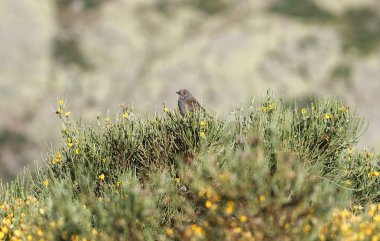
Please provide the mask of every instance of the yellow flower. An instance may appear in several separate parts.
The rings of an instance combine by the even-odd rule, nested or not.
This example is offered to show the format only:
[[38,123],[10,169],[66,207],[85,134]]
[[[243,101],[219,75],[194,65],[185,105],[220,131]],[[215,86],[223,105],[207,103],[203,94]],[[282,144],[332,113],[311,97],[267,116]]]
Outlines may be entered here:
[[168,107],[165,106],[163,109],[163,112],[168,113],[170,111]]
[[51,228],[54,228],[52,229],[56,228],[57,224],[55,221],[51,221],[49,224]]
[[129,114],[126,112],[124,113],[123,114],[123,118],[128,118]]
[[110,118],[108,116],[104,119],[106,123],[110,123]]
[[199,138],[203,138],[202,139],[206,137],[205,132],[201,131],[199,135],[201,137]]
[[247,216],[243,215],[242,214],[239,218],[239,220],[243,223],[244,223],[248,220]]
[[372,204],[371,203],[370,208],[368,212],[368,215],[372,217],[375,215],[377,208],[376,210],[376,205]]
[[72,235],[71,237],[71,241],[79,241],[79,236],[77,235]]
[[204,195],[208,196],[206,197],[208,198],[212,197],[213,193],[212,189],[210,187],[204,188],[206,187],[201,187],[199,191],[198,196],[200,197]]
[[203,228],[195,224],[194,223],[191,227],[191,228],[195,234],[199,235],[203,235],[204,233],[204,232]]
[[43,215],[45,214],[45,210],[42,208],[40,208],[39,211],[40,214]]
[[30,235],[27,235],[27,241],[32,241],[33,239],[34,238]]
[[328,113],[327,112],[324,116],[325,117],[323,118],[327,120],[332,119],[333,115]]
[[206,127],[206,121],[202,120],[201,122],[200,120],[200,126],[204,127],[205,125]]
[[205,202],[205,207],[209,209],[210,209],[212,205],[211,200],[210,202],[209,200]]
[[105,174],[101,173],[103,174],[99,175],[99,179],[102,180],[106,179],[105,178]]
[[[5,234],[7,234],[9,230],[8,227],[6,227],[9,226],[10,222],[9,223],[9,224],[6,223],[6,225],[8,226],[5,226],[1,228],[1,231]],[[9,219],[7,220],[11,221]]]
[[42,230],[40,229],[38,229],[37,234],[38,236],[42,236],[44,234]]
[[103,158],[102,161],[102,163],[106,163],[107,162],[107,158]]
[[360,205],[354,205],[353,208],[355,210],[361,210],[364,208]]
[[63,104],[64,106],[64,101],[65,100],[61,99],[58,101],[58,105],[62,106]]
[[302,108],[301,111],[302,115],[305,115],[307,112],[308,111],[304,108]]
[[175,178],[176,183],[179,183],[180,182],[180,178],[178,177]]
[[266,200],[266,199],[265,195],[260,195],[259,198],[260,203],[261,202],[265,202]]
[[326,241],[326,236],[324,234],[320,234],[319,237],[320,241]]
[[346,235],[351,232],[351,227],[349,223],[344,223],[340,225],[340,231],[344,234]]
[[167,230],[166,228],[166,234],[169,236],[173,236],[174,232],[172,228],[168,228]]
[[308,224],[306,225],[304,225],[303,230],[305,233],[309,233],[311,231],[312,227]]
[[380,174],[379,172],[375,171],[368,173],[368,177],[378,177]]
[[217,207],[217,205],[208,200],[205,202],[205,207],[211,210],[215,210]]
[[61,153],[57,153],[56,158],[56,159],[58,162],[62,160],[62,156]]
[[69,117],[71,114],[71,112],[66,112],[65,115],[67,117]]
[[51,162],[53,163],[51,164],[55,164],[60,162],[61,160],[62,159],[53,158]]
[[232,230],[234,230],[234,232],[239,233],[243,232],[242,231],[241,227],[236,227]]
[[339,109],[339,111],[343,112],[347,112],[347,108],[343,106],[342,105]]
[[227,204],[227,208],[226,206],[225,212],[229,215],[233,213],[235,208],[235,203],[232,201],[228,201]]
[[269,103],[269,104],[262,106],[262,111],[264,112],[268,112],[272,111],[275,107],[275,104],[273,103]]
[[0,240],[2,240],[5,236],[5,235],[1,230],[0,232]]
[[378,214],[374,216],[373,219],[376,223],[380,223],[380,214]]
[[73,143],[69,142],[68,144],[68,148],[71,149],[73,147]]
[[372,225],[368,223],[362,223],[359,225],[362,230],[362,232],[363,232],[368,236],[370,236],[371,235],[373,231],[372,229]]
[[42,183],[47,187],[49,185],[49,181],[47,179]]
[[79,155],[79,149],[77,147],[75,150],[75,154],[78,155]]
[[14,235],[17,237],[21,237],[22,233],[21,230],[17,229],[15,230],[14,231]]

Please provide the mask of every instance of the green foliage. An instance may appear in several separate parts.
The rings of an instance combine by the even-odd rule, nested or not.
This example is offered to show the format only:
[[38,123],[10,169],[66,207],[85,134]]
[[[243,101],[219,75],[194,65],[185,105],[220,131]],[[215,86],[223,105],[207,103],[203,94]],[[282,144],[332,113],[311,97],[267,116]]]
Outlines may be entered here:
[[187,0],[183,1],[163,0],[158,0],[156,4],[157,9],[166,14],[168,13],[168,10],[173,10],[174,8],[172,7],[185,6],[189,6],[193,8],[206,14],[211,15],[220,14],[230,9],[231,9],[232,6],[228,1],[224,0]]
[[321,8],[316,4],[315,4],[313,0],[286,0],[284,1],[278,1],[274,2],[270,9],[271,12],[282,14],[308,21],[322,21],[330,20],[334,16],[327,11]]
[[314,163],[322,164],[324,168],[324,173],[328,173],[339,168],[339,157],[351,147],[356,144],[363,130],[363,121],[359,118],[340,101],[331,99],[323,99],[308,107],[302,108],[301,114],[295,113],[291,124],[292,128],[289,139],[289,144],[292,149],[297,150],[303,157],[307,158]]
[[60,101],[56,112],[61,120],[62,143],[59,148],[50,151],[45,158],[45,165],[32,177],[27,173],[6,186],[0,184],[0,218],[5,221],[0,225],[0,240],[13,238],[30,239],[63,240],[95,239],[104,240],[239,240],[314,240],[318,237],[324,237],[339,224],[331,220],[333,209],[350,207],[350,202],[363,205],[379,199],[379,169],[376,155],[370,152],[356,153],[352,151],[363,130],[363,121],[339,100],[332,98],[315,99],[310,105],[302,108],[286,106],[282,100],[269,94],[261,101],[253,101],[247,111],[237,108],[227,122],[205,113],[193,113],[183,117],[177,112],[164,107],[162,114],[149,119],[137,118],[128,107],[123,107],[121,114],[113,118],[109,116],[98,117],[98,123],[90,125],[72,120],[70,112],[65,110],[64,102]]
[[229,4],[224,0],[192,0],[191,3],[196,8],[208,14],[215,14],[223,12],[230,8]]
[[337,66],[332,70],[331,77],[336,80],[341,80],[345,81],[349,80],[349,79],[352,75],[352,66],[349,65],[351,64],[343,63],[339,63],[341,64],[337,64]]
[[79,67],[83,69],[84,70],[89,70],[93,67],[90,62],[83,53],[83,52],[80,47],[78,40],[75,36],[71,36],[73,37],[63,39],[57,38],[54,40],[53,45],[53,56],[56,61],[64,65],[71,65]]
[[[312,171],[305,172],[303,161],[280,149],[273,150],[278,164],[275,173],[267,164],[265,141],[259,140],[252,146],[252,142],[245,142],[237,151],[232,151],[227,156],[221,157],[215,154],[201,157],[198,165],[192,168],[182,167],[179,175],[184,177],[182,182],[190,184],[190,197],[187,206],[183,207],[184,212],[189,211],[188,217],[193,213],[194,206],[198,210],[198,214],[191,222],[183,223],[175,223],[174,227],[175,233],[182,240],[193,240],[193,235],[204,236],[206,240],[233,240],[244,239],[251,240],[255,237],[260,240],[312,240],[317,236],[319,228],[333,207],[337,206],[336,202],[340,197],[335,186],[330,183],[317,180]],[[224,159],[224,164],[221,168],[219,162]]]
[[350,9],[344,13],[339,23],[342,25],[341,33],[342,33],[343,46],[344,50],[349,51],[354,51],[364,55],[368,54],[372,52],[378,48],[380,43],[380,17],[379,12],[374,9],[368,8],[361,8],[357,9]]
[[[341,37],[343,43],[342,50],[346,52],[352,52],[361,55],[368,55],[379,47],[380,43],[380,16],[377,10],[366,7],[354,8],[349,8],[340,15],[330,13],[329,11],[322,8],[313,0],[287,0],[283,1],[275,1],[269,9],[270,13],[271,12],[299,19],[303,21],[315,23],[330,23],[334,27],[336,27]],[[347,71],[344,69],[338,69],[334,71]],[[342,74],[341,72],[333,73],[334,74]]]
[[342,185],[352,189],[354,196],[354,202],[359,204],[364,205],[370,200],[374,202],[380,202],[380,183],[378,178],[379,174],[380,167],[378,162],[379,158],[379,155],[370,151],[356,152],[355,153],[352,147],[345,156],[346,161],[343,163],[341,171],[343,176],[342,177]]
[[75,3],[75,0],[56,0],[56,4],[60,7],[64,7],[67,8],[74,4],[83,4],[83,7],[86,9],[91,9],[97,7],[101,4],[107,1],[101,0],[79,0],[79,3]]

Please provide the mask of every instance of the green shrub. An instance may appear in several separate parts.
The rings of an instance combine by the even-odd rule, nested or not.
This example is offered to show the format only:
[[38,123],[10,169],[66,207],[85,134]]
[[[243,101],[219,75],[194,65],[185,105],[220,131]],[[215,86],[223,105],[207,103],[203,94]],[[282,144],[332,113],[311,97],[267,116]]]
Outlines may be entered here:
[[[312,171],[306,174],[303,161],[293,155],[275,147],[274,151],[276,160],[278,161],[277,170],[273,173],[267,163],[265,143],[260,140],[252,147],[250,142],[244,144],[244,148],[232,152],[228,155],[221,157],[216,154],[206,155],[200,158],[198,164],[190,167],[186,165],[182,166],[179,171],[182,182],[189,186],[189,191],[183,195],[188,199],[184,203],[183,212],[188,216],[194,216],[190,222],[174,222],[173,227],[168,232],[180,240],[196,240],[201,239],[212,240],[314,240],[318,235],[320,227],[329,216],[333,207],[338,207],[337,200],[341,203],[345,193],[329,182],[318,179]],[[220,167],[221,160],[225,165]]]
[[62,141],[58,148],[52,149],[44,158],[45,164],[32,176],[28,171],[9,184],[0,186],[0,240],[311,240],[343,236],[337,230],[346,222],[335,222],[336,210],[352,209],[351,215],[359,215],[366,208],[354,209],[349,204],[364,206],[370,202],[378,202],[379,184],[378,155],[371,152],[352,152],[362,132],[363,121],[340,101],[333,98],[322,98],[303,108],[289,106],[269,93],[262,101],[253,101],[246,112],[237,108],[229,119],[224,122],[209,114],[195,113],[184,117],[164,106],[163,113],[149,119],[144,119],[134,116],[131,109],[123,106],[122,113],[114,117],[98,117],[97,123],[91,125],[73,120],[62,100],[58,103],[57,114],[61,120]]

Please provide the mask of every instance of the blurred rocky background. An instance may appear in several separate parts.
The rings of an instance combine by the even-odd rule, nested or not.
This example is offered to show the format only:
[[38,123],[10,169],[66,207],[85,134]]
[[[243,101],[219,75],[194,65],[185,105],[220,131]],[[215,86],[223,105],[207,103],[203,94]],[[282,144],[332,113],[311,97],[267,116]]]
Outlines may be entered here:
[[189,88],[196,97],[220,115],[226,115],[234,104],[247,103],[251,97],[264,95],[268,88],[292,101],[306,102],[311,96],[334,95],[341,97],[350,105],[354,105],[370,124],[362,145],[380,147],[380,113],[377,106],[380,100],[380,2],[376,0],[349,0],[341,1],[319,0],[272,0],[260,1],[226,0],[14,0],[0,2],[0,178],[8,180],[21,171],[24,166],[31,165],[52,145],[57,145],[59,123],[54,113],[58,99],[64,98],[74,117],[95,121],[97,113],[106,114],[108,110],[117,112],[120,103],[133,104],[135,112],[143,115],[161,110],[163,101],[173,109],[176,105],[176,91],[181,88]]

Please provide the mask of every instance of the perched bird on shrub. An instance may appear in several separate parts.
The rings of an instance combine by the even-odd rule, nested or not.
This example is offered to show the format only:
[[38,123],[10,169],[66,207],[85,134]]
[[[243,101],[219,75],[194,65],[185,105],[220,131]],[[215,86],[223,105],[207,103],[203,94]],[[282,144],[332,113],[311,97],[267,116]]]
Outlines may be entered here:
[[195,111],[196,110],[200,110],[204,111],[204,109],[200,104],[192,95],[187,89],[182,89],[176,92],[179,96],[178,100],[178,104],[179,110],[182,116],[186,115],[187,113],[191,113]]

